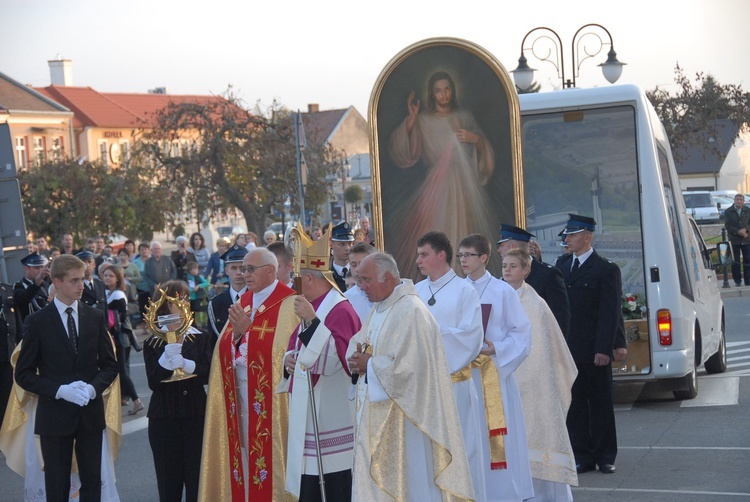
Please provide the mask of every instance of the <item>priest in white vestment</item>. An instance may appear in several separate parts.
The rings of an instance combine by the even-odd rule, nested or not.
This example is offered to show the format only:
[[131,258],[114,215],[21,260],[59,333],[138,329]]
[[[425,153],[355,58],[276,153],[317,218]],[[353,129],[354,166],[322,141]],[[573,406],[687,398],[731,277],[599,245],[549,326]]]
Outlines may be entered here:
[[360,375],[357,383],[356,434],[352,501],[446,501],[475,500],[456,404],[450,385],[450,377],[438,327],[418,296],[411,280],[401,280],[395,260],[386,253],[376,253],[362,260],[360,272],[363,290],[376,305],[364,327],[350,342],[348,361],[351,371]]
[[[484,235],[473,234],[462,239],[457,257],[463,271],[466,275],[465,281],[473,286],[478,294],[482,310],[482,319],[485,332],[485,347],[481,352],[490,356],[499,372],[503,406],[507,427],[505,438],[506,469],[490,469],[490,452],[488,442],[483,442],[484,464],[488,501],[514,502],[529,499],[534,496],[529,460],[523,409],[520,392],[516,382],[515,371],[528,356],[531,345],[531,325],[513,288],[503,281],[492,276],[486,269],[490,251],[489,241]],[[483,401],[481,380],[477,378],[475,371],[474,380],[480,400]],[[483,429],[486,428],[486,419],[480,414]]]
[[[457,276],[450,265],[453,256],[452,245],[443,232],[429,232],[419,238],[416,265],[427,278],[415,285],[418,294],[436,320],[440,330],[450,373],[457,374],[472,363],[479,354],[483,344],[483,334],[479,296],[471,285]],[[485,469],[482,443],[488,441],[487,428],[482,429],[480,415],[485,412],[480,407],[479,398],[471,378],[459,382],[454,378],[453,388],[461,422],[463,436],[471,472],[474,489],[478,501],[485,501]]]
[[576,367],[558,323],[545,301],[522,279],[530,272],[531,258],[525,251],[513,249],[503,257],[503,276],[506,282],[516,290],[522,305],[532,324],[532,339],[530,355],[516,371],[526,422],[527,436],[535,496],[533,501],[554,502],[569,502],[573,500],[570,485],[578,486],[575,460],[566,425],[567,412],[571,402],[571,390],[577,374]]

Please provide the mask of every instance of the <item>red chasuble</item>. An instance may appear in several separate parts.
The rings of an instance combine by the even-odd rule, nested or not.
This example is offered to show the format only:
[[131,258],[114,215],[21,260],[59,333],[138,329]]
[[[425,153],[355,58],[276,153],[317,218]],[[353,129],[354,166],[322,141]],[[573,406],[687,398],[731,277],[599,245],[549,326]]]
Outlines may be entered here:
[[[234,373],[234,358],[242,357],[233,345],[232,326],[228,323],[217,345],[209,385],[209,408],[206,419],[201,474],[200,500],[219,500],[244,501],[247,487],[250,501],[283,500],[284,494],[288,413],[288,395],[273,393],[283,374],[283,356],[291,334],[298,321],[293,310],[293,290],[279,282],[270,296],[259,308],[245,336],[247,341],[248,401],[248,464],[249,479],[244,479],[244,473],[239,419],[240,413]],[[249,291],[239,301],[248,314],[252,308],[253,293]]]

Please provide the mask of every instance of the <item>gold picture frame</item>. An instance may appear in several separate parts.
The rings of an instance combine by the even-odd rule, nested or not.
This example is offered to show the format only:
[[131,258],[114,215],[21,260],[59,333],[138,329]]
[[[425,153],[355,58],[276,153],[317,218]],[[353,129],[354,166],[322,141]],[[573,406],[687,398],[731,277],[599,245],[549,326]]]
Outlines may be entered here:
[[[501,222],[525,226],[525,211],[523,191],[520,107],[516,90],[510,75],[491,53],[474,43],[456,38],[431,38],[416,43],[399,52],[382,70],[374,86],[369,103],[370,145],[372,171],[373,217],[377,248],[392,253],[404,278],[417,279],[419,274],[415,264],[417,237],[428,230],[444,231],[449,237],[456,253],[460,239],[471,233],[483,233],[495,247]],[[449,112],[442,111],[437,93],[440,86],[449,86],[452,99]],[[500,271],[500,259],[490,259],[489,269],[497,276]]]

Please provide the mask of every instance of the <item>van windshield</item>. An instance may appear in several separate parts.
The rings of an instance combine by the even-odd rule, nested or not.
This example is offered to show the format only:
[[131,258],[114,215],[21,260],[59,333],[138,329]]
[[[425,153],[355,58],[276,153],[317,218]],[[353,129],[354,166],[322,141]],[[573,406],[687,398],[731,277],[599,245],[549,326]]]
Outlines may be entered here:
[[709,193],[683,193],[685,204],[687,208],[710,207],[715,207],[712,197]]
[[543,252],[543,260],[552,264],[563,251],[558,235],[571,213],[593,216],[598,223],[593,245],[598,253],[616,263],[622,271],[623,293],[638,293],[637,308],[645,304],[645,281],[643,261],[640,202],[637,159],[634,109],[628,105],[595,109],[527,115],[522,118],[522,134],[527,230],[536,235]]

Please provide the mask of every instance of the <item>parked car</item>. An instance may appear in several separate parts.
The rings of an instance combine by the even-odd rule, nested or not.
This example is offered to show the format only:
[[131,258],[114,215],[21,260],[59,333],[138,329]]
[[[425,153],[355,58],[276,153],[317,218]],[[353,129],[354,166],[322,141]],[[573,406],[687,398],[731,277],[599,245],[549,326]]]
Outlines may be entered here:
[[128,238],[120,234],[111,234],[106,237],[106,243],[111,246],[113,250],[113,254],[116,256],[118,252],[124,245]]
[[713,195],[714,201],[720,213],[720,218],[723,222],[724,218],[724,214],[725,210],[731,207],[734,203],[733,197],[718,195]]
[[697,222],[702,224],[713,223],[720,223],[720,214],[712,196],[709,191],[684,191],[682,193],[687,211]]
[[[273,222],[265,231],[272,231],[277,235],[277,240],[283,241],[285,232],[281,222]],[[293,225],[291,222],[287,222],[286,227],[287,229],[293,227]]]
[[222,226],[216,228],[216,232],[220,238],[227,238],[232,242],[236,239],[237,235],[247,233],[247,231],[243,227],[237,226]]

